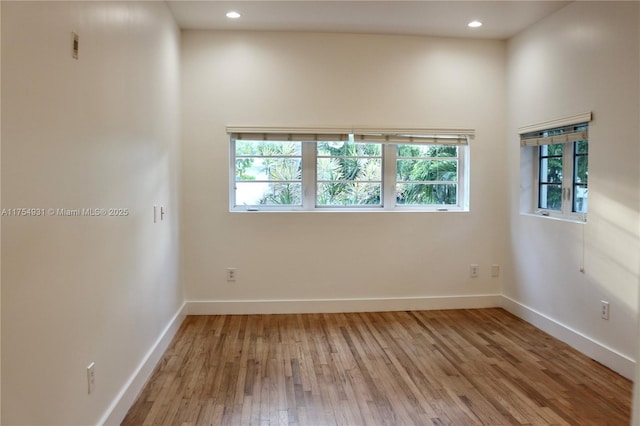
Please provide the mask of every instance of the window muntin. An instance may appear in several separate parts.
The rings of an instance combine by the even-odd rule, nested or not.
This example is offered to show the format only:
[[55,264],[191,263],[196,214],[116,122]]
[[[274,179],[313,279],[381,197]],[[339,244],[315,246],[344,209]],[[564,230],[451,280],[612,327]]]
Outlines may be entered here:
[[458,156],[459,148],[454,145],[397,145],[396,150],[396,205],[458,205],[458,169],[459,165]]
[[302,206],[302,142],[277,141],[240,140],[235,142],[235,168],[234,197],[235,205],[253,206],[264,205],[295,206]]
[[283,129],[227,128],[231,138],[231,177],[230,207],[231,211],[282,211],[311,210],[334,211],[388,211],[393,210],[468,211],[468,140],[474,131],[445,131],[440,135],[413,130],[409,133],[368,130],[363,133],[346,133],[307,129],[302,133],[294,133]]

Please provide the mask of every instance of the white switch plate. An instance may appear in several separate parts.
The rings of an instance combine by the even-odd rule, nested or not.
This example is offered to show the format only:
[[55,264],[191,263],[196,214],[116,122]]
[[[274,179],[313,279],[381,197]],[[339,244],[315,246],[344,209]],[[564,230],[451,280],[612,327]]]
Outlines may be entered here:
[[601,318],[605,320],[609,320],[610,316],[610,305],[608,301],[601,300]]
[[95,389],[95,364],[93,361],[87,368],[87,376],[88,394],[91,394]]

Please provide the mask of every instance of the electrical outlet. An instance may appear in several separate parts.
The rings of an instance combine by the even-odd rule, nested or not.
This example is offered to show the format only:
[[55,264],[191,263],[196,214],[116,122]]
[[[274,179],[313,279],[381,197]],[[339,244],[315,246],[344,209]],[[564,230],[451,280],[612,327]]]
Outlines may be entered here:
[[93,362],[87,366],[87,386],[88,394],[90,394],[94,391],[95,387],[95,363]]
[[608,301],[601,300],[601,318],[605,320],[609,320],[610,314],[610,305]]
[[500,273],[500,266],[496,264],[493,264],[491,267],[491,276],[494,277],[499,277]]
[[237,272],[236,268],[227,268],[227,281],[230,282],[235,282],[237,277]]
[[475,278],[479,276],[479,265],[477,264],[471,264],[470,267],[470,277]]
[[78,59],[79,55],[79,36],[77,33],[73,32],[71,33],[72,37],[72,58],[77,59]]

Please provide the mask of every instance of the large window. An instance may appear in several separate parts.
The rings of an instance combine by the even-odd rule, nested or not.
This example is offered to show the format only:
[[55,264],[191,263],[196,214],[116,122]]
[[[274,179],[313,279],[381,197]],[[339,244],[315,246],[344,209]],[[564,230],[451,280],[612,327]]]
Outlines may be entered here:
[[473,133],[460,134],[446,133],[441,135],[429,134],[407,134],[378,132],[320,133],[286,132],[279,131],[263,132],[231,131],[231,177],[230,206],[232,211],[359,210],[454,210],[463,211],[468,209],[467,159],[468,155],[467,140]]
[[525,147],[531,147],[535,149],[535,156],[537,163],[534,179],[536,191],[535,195],[536,205],[535,212],[548,216],[573,219],[586,220],[588,200],[588,123],[579,124],[526,133],[521,136],[521,144]]

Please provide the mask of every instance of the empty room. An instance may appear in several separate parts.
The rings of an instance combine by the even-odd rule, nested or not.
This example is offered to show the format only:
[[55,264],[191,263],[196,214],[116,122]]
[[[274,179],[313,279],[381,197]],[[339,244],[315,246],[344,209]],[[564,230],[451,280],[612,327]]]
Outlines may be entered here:
[[640,2],[632,1],[261,1],[1,1],[0,6],[1,369],[0,420],[1,425],[508,425],[640,425],[640,395],[633,386],[637,380],[640,260]]

